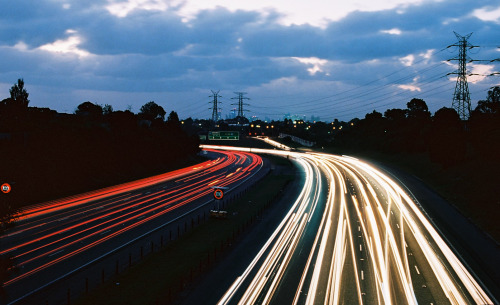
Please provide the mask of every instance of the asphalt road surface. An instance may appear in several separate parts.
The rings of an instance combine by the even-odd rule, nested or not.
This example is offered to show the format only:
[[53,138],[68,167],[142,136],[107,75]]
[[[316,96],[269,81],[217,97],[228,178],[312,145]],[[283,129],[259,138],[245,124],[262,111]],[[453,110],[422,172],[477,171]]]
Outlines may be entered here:
[[218,152],[207,150],[206,154],[210,156],[212,160],[180,170],[112,187],[26,208],[22,213],[21,219],[16,227],[0,238],[0,253],[12,256],[15,260],[17,272],[3,285],[8,295],[7,304],[21,303],[34,293],[40,291],[91,264],[164,225],[170,221],[197,209],[200,205],[212,201],[213,186],[231,189],[249,180],[262,168],[263,162],[259,155],[243,152]]
[[[443,238],[417,202],[396,182],[381,171],[368,164],[354,158],[326,154],[250,149],[255,152],[287,155],[295,160],[306,174],[302,190],[292,207],[255,256],[220,298],[218,304],[492,304],[496,303],[475,274],[471,272]],[[240,148],[211,147],[211,148],[244,150]]]

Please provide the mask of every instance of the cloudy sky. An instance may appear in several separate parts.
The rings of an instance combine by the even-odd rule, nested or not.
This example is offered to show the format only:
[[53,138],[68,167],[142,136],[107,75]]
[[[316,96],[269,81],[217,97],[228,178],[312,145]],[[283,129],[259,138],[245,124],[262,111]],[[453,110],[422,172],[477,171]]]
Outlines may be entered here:
[[210,101],[211,90],[220,90],[223,117],[229,114],[235,102],[236,92],[247,92],[249,106],[246,115],[281,119],[285,113],[320,117],[323,121],[361,117],[375,109],[382,112],[389,108],[405,108],[408,101],[415,97],[424,99],[432,111],[451,106],[455,83],[453,72],[457,70],[457,61],[446,61],[458,57],[456,32],[463,36],[473,32],[469,42],[476,47],[467,53],[474,60],[467,64],[472,106],[485,97],[489,88],[500,83],[500,61],[489,61],[500,58],[500,3],[496,0],[343,0],[122,0],[2,0],[0,15],[0,99],[8,97],[10,88],[18,78],[23,78],[30,96],[30,106],[49,107],[58,111],[72,113],[80,103],[88,100],[100,104],[111,104],[116,111],[130,108],[136,113],[143,104],[152,100],[163,106],[167,112],[175,109],[181,118],[211,118]]

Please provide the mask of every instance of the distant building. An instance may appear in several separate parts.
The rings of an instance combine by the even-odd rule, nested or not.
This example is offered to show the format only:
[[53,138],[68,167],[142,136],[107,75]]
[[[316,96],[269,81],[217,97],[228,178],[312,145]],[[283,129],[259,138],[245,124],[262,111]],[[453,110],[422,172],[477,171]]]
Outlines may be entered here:
[[284,115],[283,119],[288,119],[294,121],[298,121],[300,120],[305,121],[307,120],[307,116],[305,115],[301,115],[295,114],[291,115],[290,113]]
[[226,119],[233,119],[237,117],[237,108],[233,108],[227,116],[226,114]]
[[310,122],[318,122],[320,121],[320,117],[318,116],[316,116],[312,115],[310,119]]

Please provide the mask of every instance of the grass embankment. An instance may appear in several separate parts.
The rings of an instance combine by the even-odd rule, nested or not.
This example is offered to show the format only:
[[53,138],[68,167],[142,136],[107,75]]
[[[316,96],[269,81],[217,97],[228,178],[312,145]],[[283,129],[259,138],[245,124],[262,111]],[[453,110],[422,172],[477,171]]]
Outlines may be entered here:
[[[256,218],[279,194],[293,178],[292,175],[271,173],[251,187],[251,189],[233,202],[229,204],[227,210],[229,215],[227,219],[211,219],[201,224],[166,246],[160,251],[149,256],[122,274],[117,276],[100,287],[79,299],[75,304],[104,304],[108,305],[117,304],[143,305],[148,304],[167,304],[187,285],[213,265],[214,261],[219,259],[225,253],[230,250],[231,246]],[[288,160],[275,157],[270,157],[277,166],[292,166]],[[252,191],[258,189],[258,192]]]

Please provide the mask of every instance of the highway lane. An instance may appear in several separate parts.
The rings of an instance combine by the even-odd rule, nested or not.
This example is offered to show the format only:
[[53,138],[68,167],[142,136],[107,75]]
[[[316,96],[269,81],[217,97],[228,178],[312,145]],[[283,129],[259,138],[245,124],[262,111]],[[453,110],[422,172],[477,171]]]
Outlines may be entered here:
[[152,177],[104,189],[29,207],[21,212],[19,225],[0,238],[0,254],[11,255],[15,260],[17,273],[3,285],[9,295],[9,304],[13,304],[41,288],[46,284],[61,278],[88,263],[155,229],[211,200],[214,186],[233,188],[250,178],[262,168],[262,159],[256,155],[244,152],[219,152],[206,150],[212,160],[183,169]]
[[[372,166],[354,158],[324,154],[287,151],[250,149],[255,152],[285,155],[295,159],[306,172],[307,176],[302,195],[252,262],[220,299],[219,304],[492,304],[496,302],[447,244],[419,206],[396,182]],[[317,195],[318,185],[322,180],[321,176],[327,177],[328,195],[323,197]],[[307,260],[299,259],[305,252],[309,255]],[[230,148],[238,150],[245,148]]]

